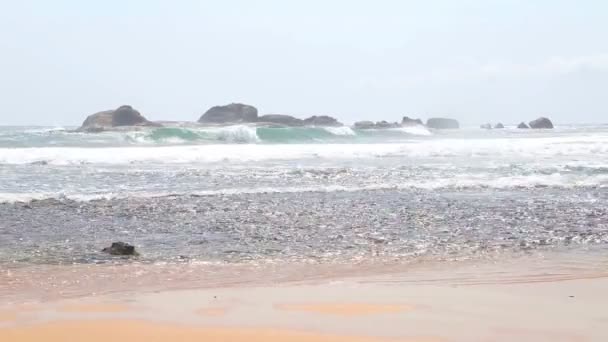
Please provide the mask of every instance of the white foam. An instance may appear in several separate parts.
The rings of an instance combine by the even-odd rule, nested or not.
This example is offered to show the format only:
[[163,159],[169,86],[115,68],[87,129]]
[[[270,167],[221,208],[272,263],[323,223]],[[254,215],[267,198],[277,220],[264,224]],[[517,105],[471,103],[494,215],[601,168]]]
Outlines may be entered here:
[[205,131],[213,132],[217,135],[219,140],[228,142],[247,143],[255,143],[261,141],[257,135],[257,131],[256,127],[247,126],[243,125],[237,125],[235,126],[230,126],[218,128],[214,128],[206,129]]
[[424,126],[418,125],[414,125],[416,126],[406,126],[393,129],[391,130],[395,130],[414,135],[423,136],[429,136],[433,134]]
[[66,128],[65,128],[61,126],[56,126],[54,127],[34,128],[25,130],[24,132],[27,133],[44,133],[57,132],[66,131]]
[[338,127],[324,127],[322,128],[334,135],[343,136],[353,136],[357,134],[349,127],[345,126],[340,126]]
[[[480,160],[497,159],[504,161],[508,158],[527,159],[541,162],[554,158],[566,160],[587,160],[591,161],[608,160],[608,136],[581,136],[573,137],[517,138],[475,139],[438,139],[414,141],[409,143],[377,144],[279,144],[275,145],[257,144],[227,144],[184,146],[148,146],[91,148],[77,147],[11,148],[0,148],[0,164],[16,164],[45,163],[54,165],[103,164],[122,164],[143,163],[166,164],[184,163],[199,164],[222,162],[251,162],[285,160],[318,159],[334,160],[363,159],[390,157],[399,157],[416,158],[433,158],[440,162],[444,158],[476,158]],[[254,129],[245,125],[240,128],[218,130],[235,139],[253,139]]]
[[415,189],[424,190],[455,189],[488,189],[532,188],[541,187],[568,188],[585,187],[608,188],[608,175],[582,176],[563,175],[558,173],[547,175],[540,175],[493,177],[487,174],[475,175],[461,175],[456,177],[421,180],[414,180],[398,183],[380,183],[364,185],[334,185],[269,187],[228,188],[212,190],[197,190],[185,192],[159,192],[137,191],[113,192],[91,194],[74,192],[70,193],[62,192],[53,193],[49,192],[23,193],[0,193],[0,203],[28,202],[34,200],[54,199],[84,202],[96,200],[103,200],[127,198],[152,198],[179,195],[209,196],[224,195],[275,193],[333,192],[351,192],[371,190],[411,190]]

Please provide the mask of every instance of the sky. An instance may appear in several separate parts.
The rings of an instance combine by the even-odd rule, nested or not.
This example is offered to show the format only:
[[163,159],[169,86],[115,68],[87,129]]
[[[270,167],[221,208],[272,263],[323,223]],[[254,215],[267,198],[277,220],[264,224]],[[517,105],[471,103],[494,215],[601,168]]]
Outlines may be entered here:
[[520,0],[373,0],[308,0],[304,1],[264,0],[180,1],[140,0],[68,1],[0,0],[0,125],[79,125],[88,114],[130,104],[151,120],[197,120],[210,106],[239,102],[255,105],[261,114],[332,115],[347,123],[365,119],[397,121],[403,116],[420,117],[446,116],[471,124],[490,122],[518,123],[544,115],[559,123],[608,123],[608,1]]

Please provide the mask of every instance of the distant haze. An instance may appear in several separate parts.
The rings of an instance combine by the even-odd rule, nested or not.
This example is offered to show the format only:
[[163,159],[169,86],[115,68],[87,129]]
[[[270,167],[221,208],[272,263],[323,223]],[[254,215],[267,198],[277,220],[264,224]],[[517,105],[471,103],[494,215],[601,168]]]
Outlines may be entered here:
[[404,114],[413,117],[449,116],[471,124],[499,121],[513,123],[545,115],[560,123],[608,123],[608,1],[513,0],[409,1],[388,0],[227,1],[157,1],[143,0],[67,1],[0,1],[0,125],[79,125],[88,114],[129,103],[152,120],[195,120],[210,106],[239,101],[257,106],[261,113],[276,113],[300,116],[330,114],[348,123],[363,119],[398,121]]

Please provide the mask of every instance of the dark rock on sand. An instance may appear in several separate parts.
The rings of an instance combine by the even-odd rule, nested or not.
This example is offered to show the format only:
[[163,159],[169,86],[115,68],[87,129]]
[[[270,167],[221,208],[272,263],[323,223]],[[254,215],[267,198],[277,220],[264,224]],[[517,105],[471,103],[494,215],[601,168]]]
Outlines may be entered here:
[[93,114],[87,117],[79,129],[80,131],[99,132],[117,127],[132,126],[160,126],[159,124],[149,121],[136,110],[126,104],[117,109],[100,112]]
[[269,123],[282,125],[289,126],[304,126],[304,120],[293,117],[294,116],[279,114],[271,114],[258,117],[258,123]]
[[485,129],[492,129],[492,125],[489,123],[485,124],[482,124],[480,127],[480,128]]
[[541,117],[535,120],[534,120],[529,123],[530,128],[537,129],[550,129],[554,128],[553,124],[550,119],[549,119],[545,117]]
[[431,118],[427,120],[427,126],[431,128],[438,129],[458,129],[459,127],[459,123],[457,120],[445,118]]
[[375,128],[375,126],[374,122],[370,121],[359,121],[354,124],[354,128],[359,129],[371,129]]
[[401,123],[402,126],[414,126],[419,125],[423,126],[424,124],[421,119],[414,119],[407,117],[409,116],[404,116]]
[[254,107],[249,105],[237,103],[233,103],[225,106],[216,106],[211,108],[201,116],[201,118],[197,121],[200,123],[224,124],[235,123],[250,123],[258,121],[258,110]]
[[493,127],[496,129],[503,129],[505,128],[503,124],[502,123],[498,123]]
[[522,122],[516,127],[519,129],[528,129],[530,128],[526,123]]
[[121,242],[115,242],[109,247],[107,247],[102,250],[102,252],[112,255],[133,256],[138,254],[135,249],[135,247],[127,243]]
[[304,124],[308,126],[343,126],[343,124],[341,123],[336,119],[332,117],[323,115],[324,116],[313,116],[308,118],[304,120]]

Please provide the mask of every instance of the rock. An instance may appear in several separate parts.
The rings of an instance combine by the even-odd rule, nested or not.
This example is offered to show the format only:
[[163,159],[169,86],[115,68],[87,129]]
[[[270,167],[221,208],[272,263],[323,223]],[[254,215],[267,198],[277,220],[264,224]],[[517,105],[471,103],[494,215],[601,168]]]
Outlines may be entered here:
[[102,252],[107,253],[111,255],[134,256],[139,254],[135,251],[135,247],[127,243],[121,242],[115,242],[109,247],[107,247],[102,250]]
[[529,127],[526,123],[522,122],[516,127],[519,129],[529,129]]
[[225,106],[214,106],[204,113],[198,121],[200,123],[226,124],[233,123],[250,123],[258,121],[258,110],[254,107],[249,105],[237,103],[233,103]]
[[480,128],[485,129],[492,129],[492,125],[489,123],[485,124],[484,124],[480,126]]
[[383,120],[383,121],[376,122],[375,127],[375,128],[382,129],[392,128],[396,128],[400,126],[398,123],[390,123],[386,121]]
[[550,129],[554,128],[553,124],[550,119],[549,119],[545,117],[541,117],[535,120],[534,120],[529,123],[530,128],[537,129]]
[[375,126],[374,122],[370,121],[359,121],[354,124],[354,128],[359,129],[371,129],[375,128]]
[[328,116],[313,116],[304,120],[304,124],[308,126],[343,126],[343,124],[341,123],[336,119],[332,117]]
[[392,123],[382,120],[384,121],[379,121],[375,123],[371,121],[360,121],[355,123],[354,126],[355,129],[382,129],[395,128],[400,127],[399,123],[396,122]]
[[424,125],[421,119],[413,119],[406,116],[404,116],[401,123],[402,126],[414,126],[419,125],[423,126]]
[[496,129],[503,129],[505,128],[503,124],[502,123],[498,123],[493,127]]
[[459,127],[459,123],[457,120],[445,118],[431,118],[427,120],[427,126],[431,128],[438,129],[458,129]]
[[293,117],[294,116],[279,114],[268,114],[270,115],[265,115],[258,117],[258,123],[270,123],[288,126],[304,126],[304,120]]
[[117,127],[132,126],[160,126],[159,124],[149,121],[136,110],[130,106],[125,105],[114,110],[110,110],[96,113],[87,117],[79,129],[80,131],[99,132]]

